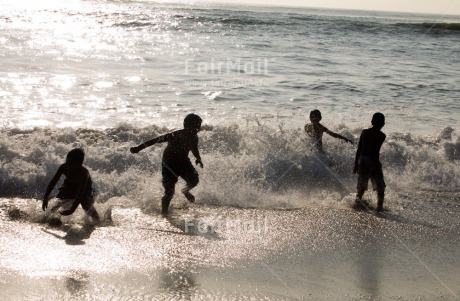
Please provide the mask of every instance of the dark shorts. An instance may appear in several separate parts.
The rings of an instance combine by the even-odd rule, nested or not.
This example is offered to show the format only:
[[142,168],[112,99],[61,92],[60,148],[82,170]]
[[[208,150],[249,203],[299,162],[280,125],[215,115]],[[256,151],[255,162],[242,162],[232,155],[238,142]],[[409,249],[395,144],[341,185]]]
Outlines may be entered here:
[[359,167],[358,171],[359,175],[358,179],[357,188],[358,191],[367,190],[368,188],[368,183],[370,179],[372,184],[373,190],[384,193],[386,185],[384,179],[381,163],[379,162],[375,162],[367,157],[363,157],[359,159]]
[[198,182],[198,174],[191,162],[188,159],[187,161],[177,162],[162,162],[162,174],[163,180],[162,178],[163,185],[173,185],[177,183],[179,177],[183,178],[187,183],[195,183],[195,186]]
[[[75,200],[76,198],[78,188],[74,187],[69,182],[65,181],[64,180],[64,185],[60,188],[58,193],[56,197],[62,200]],[[94,203],[94,191],[93,191],[91,183],[90,182],[88,186],[84,197],[80,204],[85,211],[87,211],[92,208],[92,207]]]

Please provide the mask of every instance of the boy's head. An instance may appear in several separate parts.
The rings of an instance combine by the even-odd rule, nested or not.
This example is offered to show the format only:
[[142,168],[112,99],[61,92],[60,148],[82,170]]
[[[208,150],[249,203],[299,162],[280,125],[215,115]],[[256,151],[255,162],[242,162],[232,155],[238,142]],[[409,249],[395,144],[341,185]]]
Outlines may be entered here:
[[66,159],[66,163],[70,164],[71,165],[82,165],[84,160],[85,154],[83,150],[84,149],[77,148],[75,149],[73,149],[67,154]]
[[316,109],[310,112],[310,118],[311,122],[317,122],[321,121],[322,118],[321,113],[319,110]]
[[379,113],[375,113],[372,118],[371,123],[374,127],[381,128],[384,126],[385,122],[385,118],[383,114],[378,112]]
[[186,116],[184,120],[184,128],[187,129],[192,129],[198,131],[200,130],[201,126],[202,120],[198,115],[194,114],[190,114]]

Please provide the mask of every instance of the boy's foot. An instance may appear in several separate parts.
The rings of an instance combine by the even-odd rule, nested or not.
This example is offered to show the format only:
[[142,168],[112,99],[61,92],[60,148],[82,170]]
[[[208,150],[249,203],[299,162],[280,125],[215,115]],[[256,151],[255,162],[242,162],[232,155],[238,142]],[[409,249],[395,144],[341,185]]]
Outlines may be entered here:
[[356,199],[352,207],[353,209],[360,210],[365,210],[369,209],[368,203],[366,201],[358,199]]
[[190,192],[187,188],[183,188],[185,189],[182,189],[182,192],[189,202],[195,202],[195,196],[192,194]]

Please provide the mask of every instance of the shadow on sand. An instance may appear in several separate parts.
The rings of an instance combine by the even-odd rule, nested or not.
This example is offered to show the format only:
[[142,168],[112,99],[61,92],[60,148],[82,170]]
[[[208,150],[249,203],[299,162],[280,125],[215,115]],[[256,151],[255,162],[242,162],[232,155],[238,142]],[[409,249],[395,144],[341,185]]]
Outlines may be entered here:
[[83,240],[90,238],[91,234],[95,229],[95,225],[84,225],[80,227],[75,225],[69,226],[64,226],[60,227],[66,234],[63,236],[55,233],[47,229],[42,229],[42,231],[55,237],[63,240],[69,245],[82,245],[86,243]]
[[173,234],[191,236],[197,236],[202,237],[209,240],[213,240],[217,241],[224,240],[217,231],[219,229],[214,225],[203,220],[189,215],[183,215],[177,212],[170,212],[170,214],[166,216],[162,216],[162,218],[166,219],[169,223],[175,230],[156,229],[146,228],[141,228],[141,229]]

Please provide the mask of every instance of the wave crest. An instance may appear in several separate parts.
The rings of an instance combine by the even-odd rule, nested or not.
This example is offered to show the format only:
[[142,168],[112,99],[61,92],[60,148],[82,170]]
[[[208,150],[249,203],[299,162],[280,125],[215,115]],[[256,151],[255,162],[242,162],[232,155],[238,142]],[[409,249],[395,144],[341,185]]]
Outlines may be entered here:
[[[286,207],[289,202],[294,208],[301,205],[291,203],[294,197],[301,203],[304,198],[315,193],[330,195],[339,198],[355,192],[356,176],[351,173],[356,147],[325,135],[324,140],[326,155],[318,155],[309,148],[306,136],[302,129],[275,129],[264,126],[241,126],[234,124],[227,126],[205,126],[200,135],[200,148],[205,168],[198,170],[201,180],[199,186],[194,190],[202,201],[209,204],[251,207]],[[162,194],[161,177],[161,156],[164,146],[153,146],[136,155],[130,153],[129,148],[151,138],[169,132],[169,128],[153,126],[139,129],[127,123],[103,131],[83,129],[61,129],[39,128],[27,131],[13,130],[0,131],[1,175],[0,197],[41,197],[58,166],[63,162],[68,151],[75,147],[83,147],[86,152],[85,164],[91,172],[98,194],[98,202],[104,202],[115,197],[124,197],[144,202],[149,199],[160,199]],[[453,128],[445,128],[438,136],[431,139],[400,133],[387,133],[387,140],[382,148],[381,158],[388,188],[392,190],[417,190],[455,191],[460,185],[460,139]],[[356,141],[361,129],[350,129],[343,126],[334,130]]]

